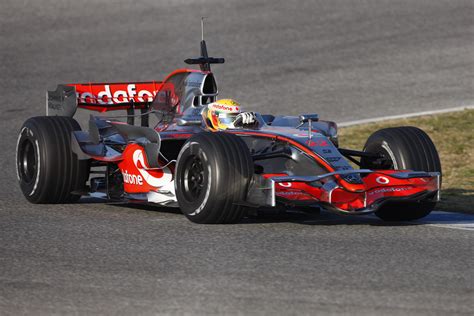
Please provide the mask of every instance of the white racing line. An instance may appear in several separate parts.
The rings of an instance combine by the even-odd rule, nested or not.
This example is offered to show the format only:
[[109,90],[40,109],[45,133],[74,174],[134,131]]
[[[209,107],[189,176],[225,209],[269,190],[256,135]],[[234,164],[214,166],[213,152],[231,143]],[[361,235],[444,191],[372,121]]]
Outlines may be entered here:
[[[425,218],[412,222],[407,223],[420,224],[431,226],[454,229],[469,230],[474,231],[474,215],[436,211],[433,211],[430,215]],[[452,108],[420,112],[411,113],[399,115],[387,116],[369,119],[365,119],[345,122],[337,124],[340,127],[344,127],[357,125],[361,124],[372,123],[396,119],[408,118],[422,116],[462,111],[468,109],[473,109],[474,105],[467,105]]]
[[[398,223],[416,225],[431,226],[436,227],[453,229],[474,231],[474,215],[461,213],[438,211],[432,211],[429,215],[424,218],[418,220],[412,221],[407,221],[393,222]],[[366,217],[373,220],[382,221],[372,214]]]
[[461,213],[456,213],[437,211],[433,211],[430,215],[424,218],[410,223],[416,224],[420,224],[437,227],[454,229],[467,230],[474,231],[474,215],[465,214]]
[[467,105],[445,109],[417,112],[399,115],[388,116],[366,119],[337,123],[338,127],[344,127],[357,125],[361,124],[372,123],[390,120],[408,118],[429,115],[439,114],[453,112],[457,112],[469,109],[474,109],[474,105]]

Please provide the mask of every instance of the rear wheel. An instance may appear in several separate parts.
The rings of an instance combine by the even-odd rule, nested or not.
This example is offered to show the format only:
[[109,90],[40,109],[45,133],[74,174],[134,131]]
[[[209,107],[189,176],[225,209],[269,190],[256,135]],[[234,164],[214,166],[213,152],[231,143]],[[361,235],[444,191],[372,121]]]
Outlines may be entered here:
[[[382,158],[374,161],[366,158],[361,159],[361,168],[366,169],[393,169],[400,170],[407,169],[416,171],[437,172],[441,172],[441,166],[439,157],[434,144],[427,134],[419,128],[408,126],[400,127],[382,129],[372,134],[367,141],[364,147],[364,151],[379,154]],[[416,202],[407,202],[387,203],[374,213],[380,218],[389,221],[415,220],[426,216],[433,210],[436,204],[434,201],[424,201]]]
[[34,117],[27,120],[22,126],[17,144],[17,174],[21,189],[25,197],[32,203],[65,203],[77,201],[81,196],[76,194],[72,191],[83,190],[89,175],[89,162],[85,160],[78,160],[76,155],[71,151],[71,133],[80,129],[79,125],[74,119],[67,117],[53,116],[51,117]]
[[249,184],[253,174],[253,162],[246,144],[237,136],[231,134],[219,132],[214,133],[204,132],[194,136],[187,141],[181,150],[177,160],[175,183],[177,200],[182,211],[191,221],[198,223],[236,223],[243,217],[245,210],[242,204],[246,197]]

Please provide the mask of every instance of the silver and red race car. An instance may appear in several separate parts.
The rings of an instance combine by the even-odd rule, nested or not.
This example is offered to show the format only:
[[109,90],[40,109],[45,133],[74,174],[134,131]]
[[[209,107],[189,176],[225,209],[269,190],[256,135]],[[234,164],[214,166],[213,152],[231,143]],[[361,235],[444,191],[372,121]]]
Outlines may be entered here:
[[[379,130],[369,137],[362,151],[341,148],[338,143],[337,126],[334,122],[320,120],[317,114],[294,116],[278,116],[255,114],[256,122],[250,126],[235,121],[234,127],[220,131],[209,128],[202,116],[203,109],[216,100],[218,93],[216,81],[211,69],[211,64],[223,63],[225,59],[208,57],[205,40],[201,42],[201,57],[184,60],[188,64],[200,65],[200,69],[178,69],[161,81],[117,83],[64,84],[47,93],[47,116],[32,117],[23,124],[17,142],[17,173],[23,195],[32,203],[65,203],[77,201],[82,196],[93,195],[112,201],[139,203],[150,203],[162,206],[179,207],[190,220],[197,223],[236,223],[250,210],[273,207],[316,207],[343,214],[362,214],[373,213],[385,220],[414,220],[428,215],[439,199],[441,174],[440,162],[435,146],[426,133],[415,127],[399,127]],[[79,108],[102,113],[118,110],[126,110],[125,122],[116,117],[90,116],[88,129],[84,132],[73,117]],[[150,114],[157,121],[150,127]],[[140,118],[140,125],[135,124],[136,118]]]

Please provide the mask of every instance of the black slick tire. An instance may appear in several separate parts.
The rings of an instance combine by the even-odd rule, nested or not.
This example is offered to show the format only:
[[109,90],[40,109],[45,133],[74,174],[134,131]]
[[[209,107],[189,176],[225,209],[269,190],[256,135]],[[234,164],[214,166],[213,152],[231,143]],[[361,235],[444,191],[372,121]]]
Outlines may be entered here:
[[77,160],[77,155],[71,151],[71,132],[80,130],[79,124],[73,119],[69,117],[52,116],[50,117],[34,117],[27,120],[21,128],[17,143],[16,162],[17,174],[21,190],[28,201],[35,203],[67,203],[77,201],[81,196],[71,192],[84,189],[89,176],[89,160]]
[[222,132],[202,132],[190,138],[183,146],[177,160],[175,179],[176,196],[181,210],[186,217],[195,223],[212,224],[234,223],[239,222],[245,213],[245,208],[240,204],[245,200],[254,169],[253,162],[248,148],[244,141],[235,135]]
[[[382,129],[375,132],[369,137],[364,147],[365,152],[381,154],[385,158],[374,161],[369,159],[361,159],[361,169],[388,169],[421,171],[430,172],[441,172],[441,166],[439,156],[434,144],[427,134],[419,128],[408,126],[398,127]],[[433,200],[425,200],[417,202],[407,202],[387,203],[374,213],[380,218],[387,221],[404,221],[415,220],[427,216],[434,208],[436,204]]]

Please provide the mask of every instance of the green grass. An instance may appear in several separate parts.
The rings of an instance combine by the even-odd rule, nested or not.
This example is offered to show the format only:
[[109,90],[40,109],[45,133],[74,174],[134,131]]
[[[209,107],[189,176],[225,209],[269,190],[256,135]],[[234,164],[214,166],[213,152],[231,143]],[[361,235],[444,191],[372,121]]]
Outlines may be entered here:
[[443,178],[441,202],[437,204],[437,209],[447,211],[456,211],[474,214],[474,110],[466,110],[459,112],[388,121],[343,128],[339,129],[339,143],[342,148],[357,149],[362,149],[369,135],[378,129],[397,126],[415,126],[424,130],[432,139],[439,153],[441,161]]

